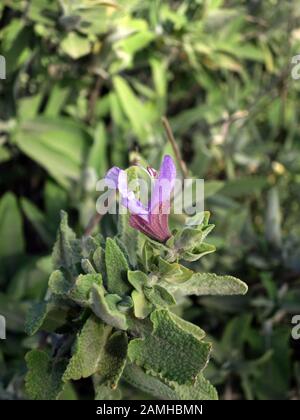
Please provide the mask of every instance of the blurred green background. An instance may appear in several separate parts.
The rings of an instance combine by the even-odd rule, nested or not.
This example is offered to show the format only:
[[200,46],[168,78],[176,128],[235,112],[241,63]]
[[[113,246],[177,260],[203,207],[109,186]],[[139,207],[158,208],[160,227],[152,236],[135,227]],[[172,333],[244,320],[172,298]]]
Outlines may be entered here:
[[[206,209],[211,211],[216,228],[210,238],[219,251],[202,259],[198,269],[235,275],[248,283],[249,291],[245,297],[212,298],[196,298],[184,307],[184,317],[205,329],[215,346],[206,375],[216,386],[222,399],[300,399],[300,342],[291,338],[292,316],[300,313],[300,157],[299,104],[300,82],[291,77],[291,60],[300,50],[300,5],[298,1],[264,0],[183,0],[177,1],[137,0],[3,0],[0,6],[0,54],[6,58],[6,80],[0,80],[0,314],[7,318],[7,340],[0,340],[0,399],[24,399],[23,382],[25,370],[24,353],[37,344],[23,333],[25,316],[30,304],[44,296],[51,267],[50,253],[55,240],[60,208],[69,212],[72,226],[81,234],[95,211],[95,182],[113,165],[128,167],[130,153],[137,152],[156,168],[163,154],[172,152],[161,123],[161,116],[167,115],[190,173],[195,177],[205,179]],[[68,398],[93,398],[82,386],[69,390]],[[115,225],[106,221],[99,228],[105,233],[115,231]],[[126,398],[141,398],[137,391],[128,388]]]

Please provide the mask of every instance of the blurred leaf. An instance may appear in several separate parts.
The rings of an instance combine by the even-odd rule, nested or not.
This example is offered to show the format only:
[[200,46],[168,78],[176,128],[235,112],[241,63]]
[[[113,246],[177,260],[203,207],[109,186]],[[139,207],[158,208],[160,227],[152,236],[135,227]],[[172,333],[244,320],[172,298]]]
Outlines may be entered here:
[[90,41],[86,38],[78,35],[77,33],[73,32],[69,32],[63,40],[62,39],[61,46],[62,50],[68,55],[72,58],[76,60],[81,57],[90,53],[91,49]]
[[71,181],[79,180],[81,170],[88,147],[91,143],[90,137],[84,129],[76,123],[67,119],[52,119],[40,117],[32,121],[27,121],[20,125],[15,133],[15,139],[16,143],[24,153],[37,162],[49,172],[63,187],[71,187]]
[[220,193],[232,197],[242,197],[259,192],[268,185],[267,179],[263,177],[254,176],[250,177],[247,177],[226,182],[225,186],[221,189]]
[[21,206],[26,216],[30,221],[40,236],[47,245],[51,245],[53,242],[53,238],[51,234],[48,229],[47,222],[47,220],[44,214],[35,205],[25,198],[21,198]]
[[8,192],[0,199],[0,234],[1,242],[0,247],[1,273],[8,269],[12,272],[16,269],[16,264],[23,253],[25,249],[25,245],[23,233],[23,222],[21,216],[20,210],[19,210],[16,198],[13,193]]

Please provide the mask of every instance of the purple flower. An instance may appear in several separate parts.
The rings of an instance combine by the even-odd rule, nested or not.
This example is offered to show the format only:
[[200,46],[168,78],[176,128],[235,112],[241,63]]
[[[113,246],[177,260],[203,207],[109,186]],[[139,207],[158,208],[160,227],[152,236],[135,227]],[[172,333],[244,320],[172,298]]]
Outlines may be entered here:
[[132,227],[142,232],[149,237],[160,242],[165,242],[171,235],[169,228],[168,221],[170,210],[171,195],[174,188],[176,173],[176,167],[171,157],[166,155],[163,160],[162,164],[158,173],[153,168],[148,168],[148,172],[154,181],[151,197],[149,201],[148,206],[144,206],[135,196],[133,192],[128,189],[127,176],[126,172],[117,167],[113,167],[108,171],[105,179],[108,187],[120,191],[122,205],[129,209],[131,214],[129,222]]

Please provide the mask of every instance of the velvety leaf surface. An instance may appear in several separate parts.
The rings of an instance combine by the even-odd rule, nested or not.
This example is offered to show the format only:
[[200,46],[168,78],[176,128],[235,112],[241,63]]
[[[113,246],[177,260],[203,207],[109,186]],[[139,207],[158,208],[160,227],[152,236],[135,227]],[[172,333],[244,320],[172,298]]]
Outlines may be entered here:
[[26,390],[31,399],[40,400],[56,400],[63,388],[62,376],[66,366],[66,360],[58,361],[52,360],[46,352],[39,350],[31,350],[26,356],[28,371],[26,375],[25,382]]
[[[150,317],[153,325],[153,329],[152,333],[144,338],[134,339],[129,344],[129,350],[128,354],[131,361],[142,367],[148,372],[159,377],[164,378],[171,381],[175,381],[179,384],[190,384],[194,382],[196,377],[206,366],[211,348],[210,344],[202,341],[195,334],[195,326],[190,327],[189,323],[178,322],[178,317],[167,310],[155,310]],[[180,364],[177,362],[180,354]]]
[[128,363],[124,372],[124,377],[131,385],[148,393],[149,394],[161,399],[180,400],[218,400],[217,393],[214,387],[204,378],[202,374],[198,375],[193,385],[179,385],[175,382],[168,381],[164,379],[155,377],[148,373],[147,373],[141,368],[134,364]]

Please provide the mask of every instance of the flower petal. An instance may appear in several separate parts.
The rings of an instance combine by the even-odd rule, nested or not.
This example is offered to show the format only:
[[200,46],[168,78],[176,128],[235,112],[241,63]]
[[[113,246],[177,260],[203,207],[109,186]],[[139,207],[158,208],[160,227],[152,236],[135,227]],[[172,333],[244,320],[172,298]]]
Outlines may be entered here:
[[121,201],[123,206],[129,209],[130,212],[134,214],[139,215],[145,219],[146,220],[148,220],[148,211],[141,202],[137,199],[136,198],[133,192],[128,190],[128,183],[127,174],[124,170],[119,173],[118,184],[118,188],[121,195]]
[[116,167],[112,167],[107,173],[105,177],[105,182],[108,187],[112,189],[118,189],[119,181],[119,176],[121,172],[125,172],[120,169],[121,168]]
[[164,211],[162,212],[168,215],[170,207],[171,195],[174,188],[176,176],[176,167],[170,155],[166,155],[163,160],[162,164],[159,171],[159,175],[155,182],[151,197],[150,207],[150,212]]

